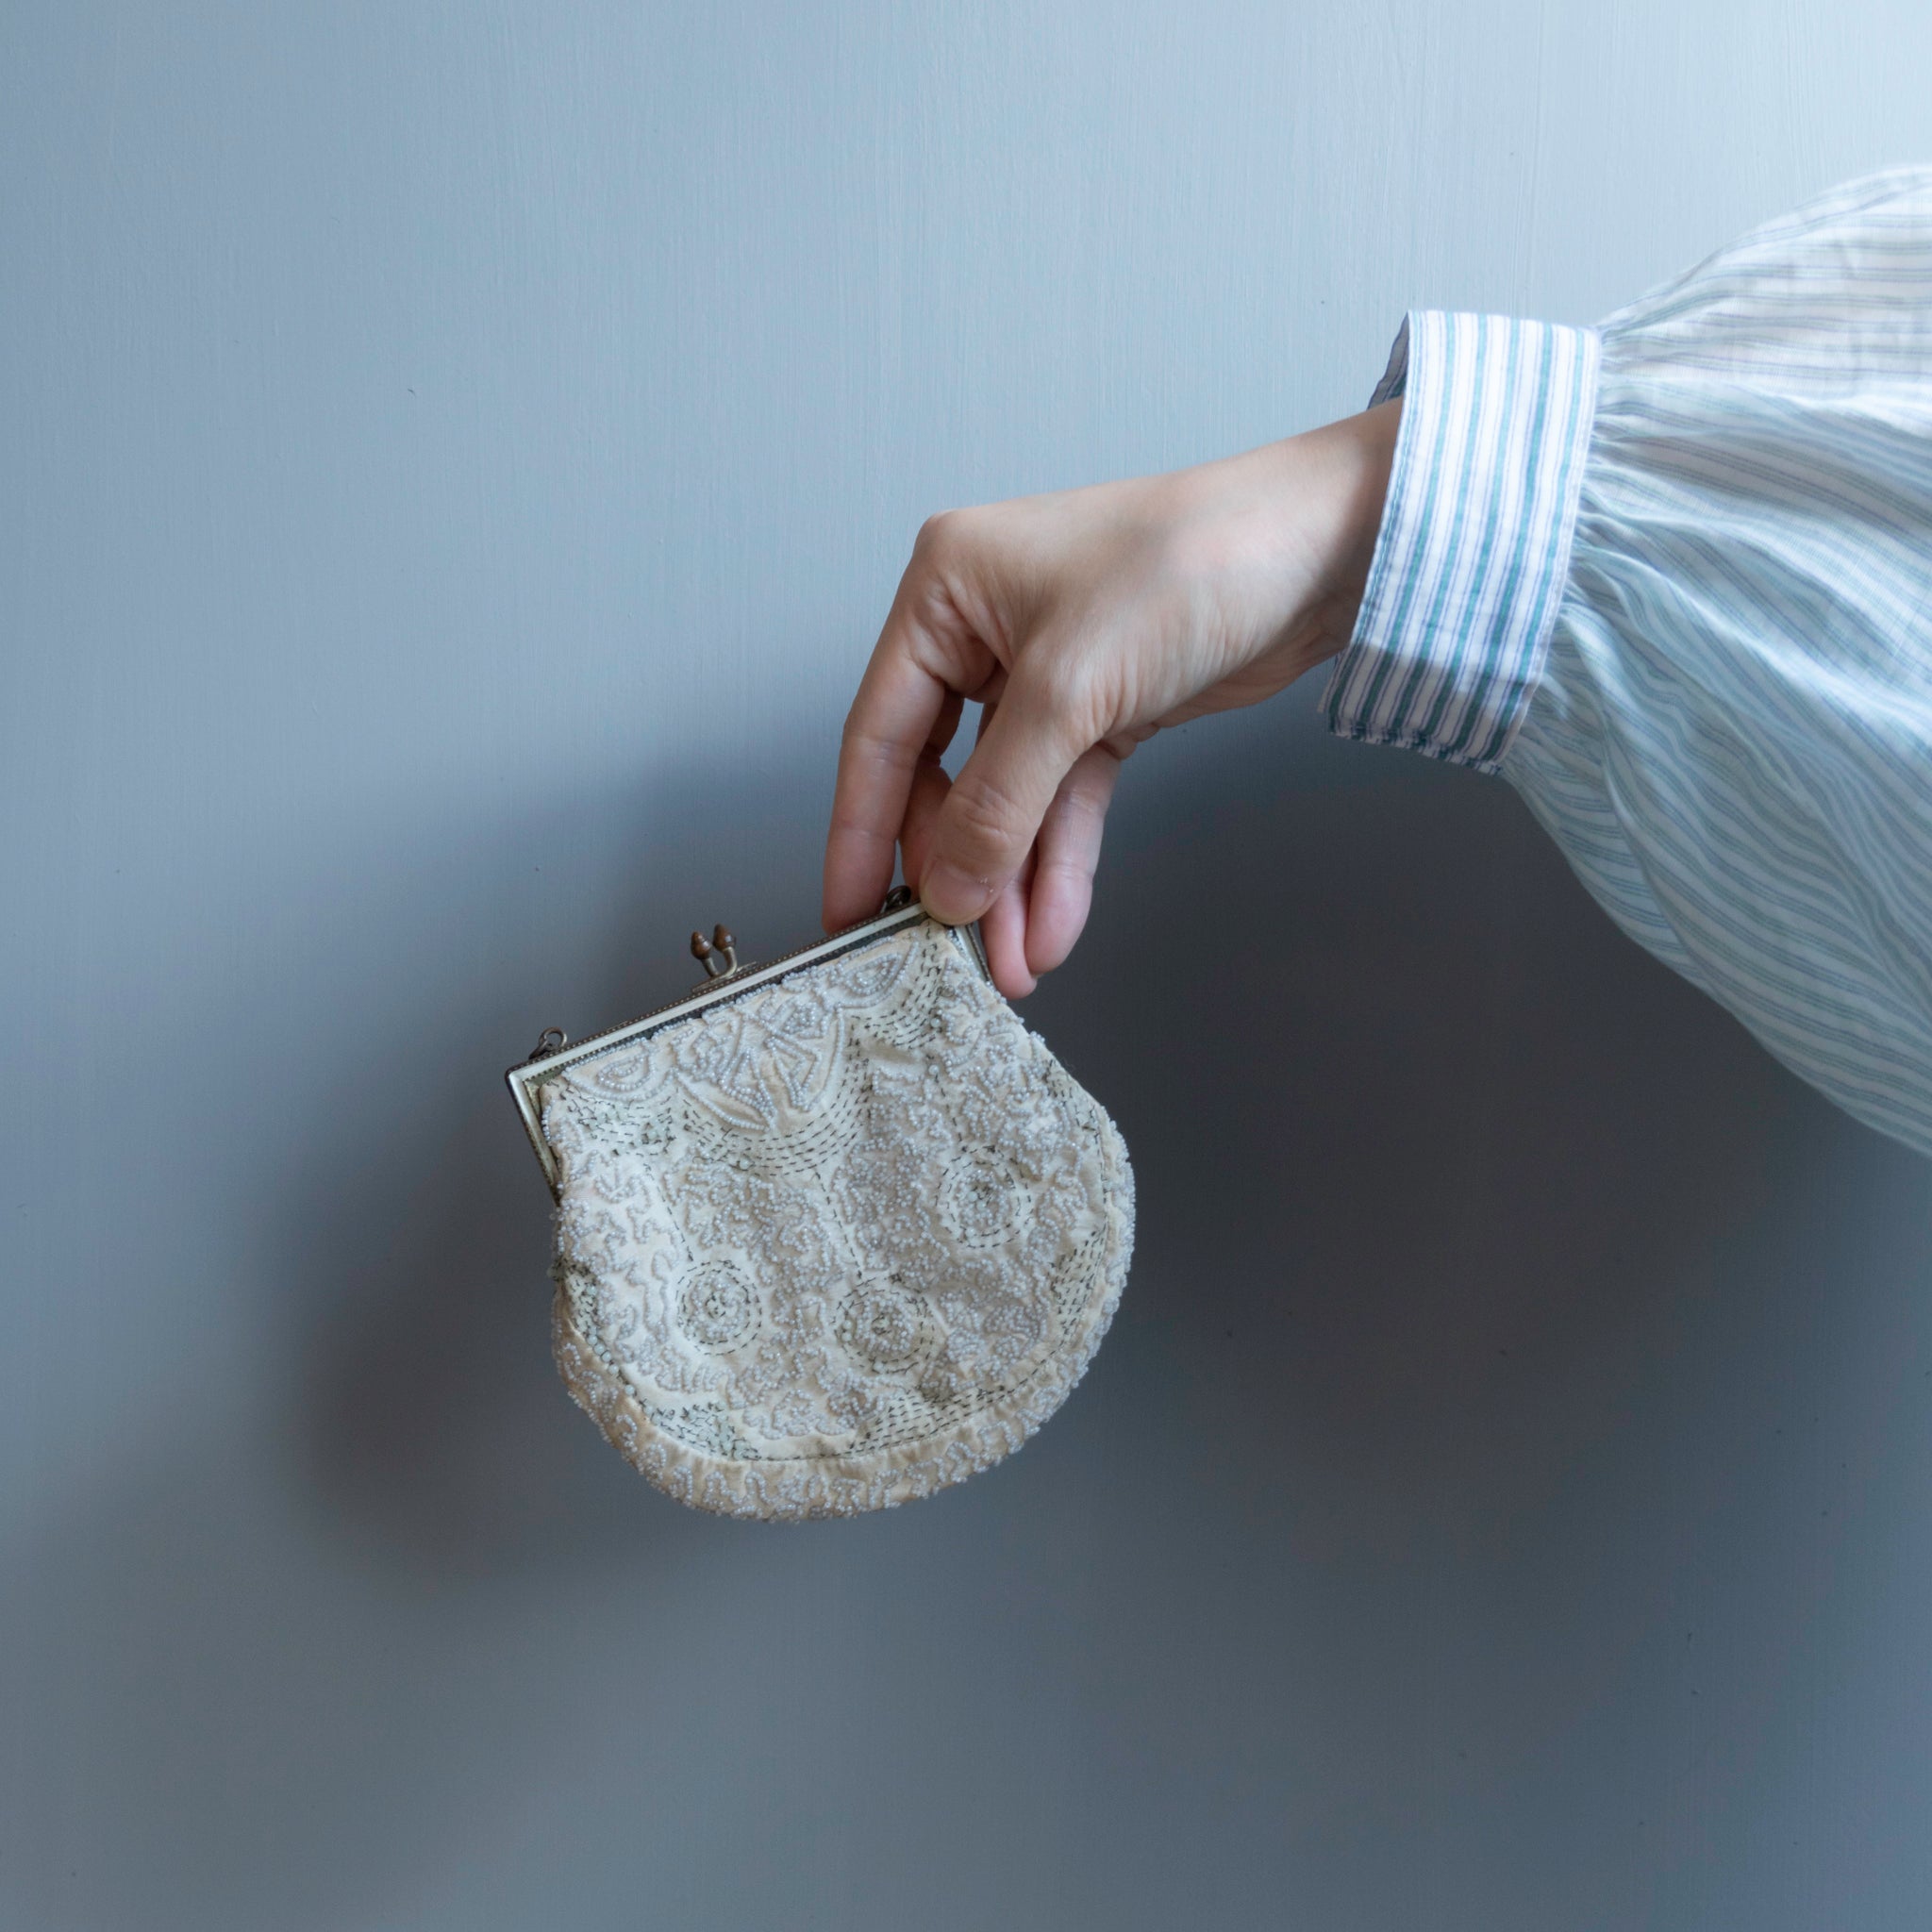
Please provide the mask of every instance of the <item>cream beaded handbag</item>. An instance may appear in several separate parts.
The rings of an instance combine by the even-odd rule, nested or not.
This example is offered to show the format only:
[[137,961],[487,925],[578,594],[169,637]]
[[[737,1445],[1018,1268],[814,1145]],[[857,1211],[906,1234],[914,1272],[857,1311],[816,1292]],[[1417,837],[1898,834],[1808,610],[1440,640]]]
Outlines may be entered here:
[[740,965],[728,932],[691,941],[710,979],[681,1003],[573,1046],[554,1028],[507,1078],[558,1204],[554,1355],[570,1391],[634,1467],[680,1501],[725,1514],[788,1520],[855,1513],[924,1496],[1012,1453],[1062,1403],[1090,1362],[1117,1307],[1131,1254],[1134,1189],[1125,1149],[1112,1123],[992,988],[974,931],[934,923],[900,889],[880,917],[768,966]]

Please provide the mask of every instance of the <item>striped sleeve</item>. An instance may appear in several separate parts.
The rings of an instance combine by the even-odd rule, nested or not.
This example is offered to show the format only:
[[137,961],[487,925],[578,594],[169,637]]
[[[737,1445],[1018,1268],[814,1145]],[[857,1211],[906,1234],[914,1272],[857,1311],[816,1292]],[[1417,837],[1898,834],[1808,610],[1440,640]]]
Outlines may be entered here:
[[1499,768],[1540,676],[1567,573],[1595,396],[1599,349],[1594,331],[1496,316],[1415,311],[1407,318],[1372,405],[1400,394],[1406,400],[1383,518],[1356,628],[1329,680],[1322,704],[1330,728],[1348,738],[1402,747],[1491,773]]
[[1323,700],[1335,731],[1498,773],[1521,793],[1590,891],[1628,935],[1724,1005],[1774,1056],[1857,1118],[1932,1156],[1932,168],[1902,168],[1848,184],[1759,227],[1588,331],[1472,314],[1410,315],[1374,401],[1406,398],[1388,495],[1358,621]]
[[1602,323],[1596,413],[1564,595],[1536,691],[1502,769],[1591,891],[1625,931],[1729,1009],[1774,1055],[1858,1119],[1932,1155],[1932,169],[1903,169],[1849,184],[1760,227]]

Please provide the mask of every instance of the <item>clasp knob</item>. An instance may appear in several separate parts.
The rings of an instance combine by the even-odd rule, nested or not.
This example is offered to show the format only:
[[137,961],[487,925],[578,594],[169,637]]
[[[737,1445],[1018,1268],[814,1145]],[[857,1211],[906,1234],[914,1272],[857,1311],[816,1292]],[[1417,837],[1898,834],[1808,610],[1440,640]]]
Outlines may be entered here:
[[710,941],[707,941],[701,932],[693,930],[691,940],[691,952],[704,966],[708,981],[722,978],[737,971],[739,966],[734,937],[723,924],[715,925]]
[[532,1064],[563,1050],[568,1043],[568,1036],[564,1029],[551,1025],[543,1030],[535,1048],[528,1057],[525,1064]]

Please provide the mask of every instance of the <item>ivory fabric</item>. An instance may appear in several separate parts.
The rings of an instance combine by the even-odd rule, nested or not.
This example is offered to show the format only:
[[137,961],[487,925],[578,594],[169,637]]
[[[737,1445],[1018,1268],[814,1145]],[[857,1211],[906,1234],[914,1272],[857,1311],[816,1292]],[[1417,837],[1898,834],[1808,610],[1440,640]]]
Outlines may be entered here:
[[848,1514],[923,1497],[1007,1456],[1058,1407],[1085,1370],[1117,1308],[1131,1252],[1134,1183],[1115,1126],[986,980],[958,934],[924,920],[569,1068],[541,1090],[541,1127],[559,1166],[554,1336],[558,1364],[574,1396],[639,1471],[683,1502],[724,1514],[786,1520]]
[[1626,933],[1721,1002],[1784,1062],[1862,1121],[1932,1154],[1932,168],[1903,168],[1851,183],[1757,229],[1589,331],[1484,316],[1410,315],[1378,395],[1406,395],[1391,491],[1358,625],[1325,697],[1335,729],[1499,773],[1520,791],[1586,885]]

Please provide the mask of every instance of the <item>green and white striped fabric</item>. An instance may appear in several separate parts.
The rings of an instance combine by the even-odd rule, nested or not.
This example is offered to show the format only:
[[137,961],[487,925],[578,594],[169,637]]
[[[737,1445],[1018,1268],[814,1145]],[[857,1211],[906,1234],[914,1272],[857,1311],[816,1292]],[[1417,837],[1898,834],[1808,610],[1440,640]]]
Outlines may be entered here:
[[1498,772],[1518,789],[1591,891],[1626,932],[1727,1007],[1782,1060],[1865,1122],[1932,1154],[1932,170],[1909,169],[1854,182],[1765,225],[1589,331],[1491,317],[1413,314],[1377,397],[1405,395],[1396,462],[1360,619],[1323,700],[1333,729]]

